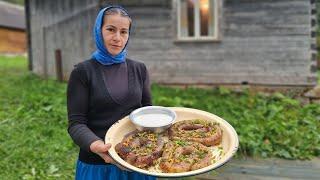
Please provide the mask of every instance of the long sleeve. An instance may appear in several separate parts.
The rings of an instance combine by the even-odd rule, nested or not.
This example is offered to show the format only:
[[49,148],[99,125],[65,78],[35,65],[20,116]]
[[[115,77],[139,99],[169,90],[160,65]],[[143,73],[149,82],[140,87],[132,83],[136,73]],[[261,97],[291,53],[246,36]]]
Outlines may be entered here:
[[152,106],[151,88],[150,85],[149,74],[146,67],[145,66],[144,64],[145,74],[145,76],[143,85],[142,94],[142,98],[141,102],[142,106]]
[[68,83],[67,92],[67,99],[68,121],[68,132],[75,143],[82,149],[90,152],[90,144],[95,141],[101,139],[89,129],[87,125],[88,120],[87,117],[89,98],[89,92],[88,81],[84,70],[77,66],[72,72],[69,79]]

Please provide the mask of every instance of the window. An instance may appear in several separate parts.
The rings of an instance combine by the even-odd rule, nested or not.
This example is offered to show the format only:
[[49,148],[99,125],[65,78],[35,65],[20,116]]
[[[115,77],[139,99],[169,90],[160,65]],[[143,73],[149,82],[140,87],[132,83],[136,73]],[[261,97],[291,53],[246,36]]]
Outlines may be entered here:
[[177,6],[177,24],[178,40],[190,40],[194,41],[201,40],[218,40],[218,4],[220,0],[177,0],[178,5]]

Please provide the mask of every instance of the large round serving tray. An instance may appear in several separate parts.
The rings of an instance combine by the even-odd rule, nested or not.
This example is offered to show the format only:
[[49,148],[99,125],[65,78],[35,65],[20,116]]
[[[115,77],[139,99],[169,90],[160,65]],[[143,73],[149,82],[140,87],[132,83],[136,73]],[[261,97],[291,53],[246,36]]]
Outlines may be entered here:
[[120,143],[125,135],[130,132],[134,131],[136,129],[133,123],[130,121],[128,116],[120,120],[116,123],[110,127],[106,134],[105,139],[105,143],[111,143],[112,147],[108,150],[110,156],[118,163],[126,168],[130,170],[149,175],[160,177],[180,177],[191,176],[199,174],[204,173],[217,168],[228,162],[231,158],[236,152],[238,148],[239,143],[238,136],[235,130],[228,122],[221,118],[213,114],[200,110],[190,108],[174,107],[168,107],[176,112],[177,116],[176,122],[184,120],[199,119],[215,122],[219,123],[223,131],[222,144],[224,154],[223,154],[221,159],[217,161],[213,164],[204,168],[192,171],[180,173],[162,173],[152,172],[142,169],[136,167],[130,164],[125,161],[116,153],[115,148],[116,144]]

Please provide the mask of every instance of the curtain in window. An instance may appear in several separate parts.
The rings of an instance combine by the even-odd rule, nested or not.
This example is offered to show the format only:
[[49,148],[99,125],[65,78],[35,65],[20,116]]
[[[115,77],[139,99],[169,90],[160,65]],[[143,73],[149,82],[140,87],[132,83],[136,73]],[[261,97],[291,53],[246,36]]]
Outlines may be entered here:
[[181,0],[180,7],[180,28],[181,36],[183,37],[194,36],[194,12],[195,4],[194,0]]

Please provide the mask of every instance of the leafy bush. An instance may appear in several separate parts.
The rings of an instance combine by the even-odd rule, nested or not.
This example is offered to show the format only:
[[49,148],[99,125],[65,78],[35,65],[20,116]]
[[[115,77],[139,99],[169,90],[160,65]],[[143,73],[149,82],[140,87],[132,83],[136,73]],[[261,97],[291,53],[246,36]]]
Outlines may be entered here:
[[155,85],[153,87],[154,103],[158,105],[169,106],[180,106],[201,109],[215,114],[227,120],[236,130],[240,139],[240,146],[239,153],[243,155],[270,157],[279,157],[289,159],[308,159],[314,156],[320,156],[320,104],[313,104],[303,106],[296,100],[287,97],[277,92],[271,96],[267,96],[262,94],[255,94],[247,90],[242,93],[234,93],[222,87],[212,90],[206,90],[193,88],[185,89],[176,89],[163,87]]

